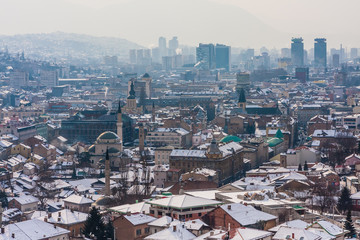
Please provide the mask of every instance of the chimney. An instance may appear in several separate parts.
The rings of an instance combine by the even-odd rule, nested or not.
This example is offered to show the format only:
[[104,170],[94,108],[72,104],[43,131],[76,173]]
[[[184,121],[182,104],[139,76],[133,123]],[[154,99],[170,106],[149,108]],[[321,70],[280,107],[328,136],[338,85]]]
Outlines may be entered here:
[[58,221],[59,222],[61,222],[61,218],[59,216]]
[[231,210],[231,206],[230,203],[227,207],[228,210]]
[[210,233],[210,236],[214,236],[214,232],[212,230]]
[[1,234],[4,234],[5,232],[5,228],[3,226],[1,229]]
[[58,217],[61,217],[61,212],[59,210],[58,214]]
[[287,166],[287,157],[286,153],[281,153],[280,156],[280,167],[282,167],[286,168]]
[[127,212],[127,216],[131,216],[131,212]]
[[15,233],[12,233],[11,237],[12,235],[12,238],[15,238]]
[[44,217],[44,222],[48,222],[48,218],[46,217]]
[[48,217],[46,218],[50,219],[52,216],[52,214],[50,213],[48,213]]
[[176,225],[174,225],[173,228],[173,232],[176,232]]
[[292,239],[295,239],[295,235],[296,234],[292,233]]
[[145,211],[142,211],[143,214],[145,214]]
[[197,222],[194,220],[191,222],[195,224]]

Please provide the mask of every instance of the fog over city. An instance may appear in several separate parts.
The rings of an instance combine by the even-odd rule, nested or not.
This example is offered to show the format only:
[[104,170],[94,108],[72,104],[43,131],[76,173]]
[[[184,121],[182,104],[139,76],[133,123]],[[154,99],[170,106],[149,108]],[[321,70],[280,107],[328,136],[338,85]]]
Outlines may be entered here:
[[330,47],[337,47],[341,43],[345,46],[355,46],[360,40],[360,35],[356,30],[356,18],[360,4],[357,0],[338,1],[334,0],[228,0],[102,0],[60,0],[56,1],[40,0],[2,0],[0,20],[3,24],[0,30],[0,34],[11,34],[53,32],[58,31],[74,33],[83,33],[98,36],[105,36],[120,37],[137,43],[149,48],[160,35],[171,36],[175,35],[182,39],[182,43],[195,46],[197,42],[221,42],[238,47],[282,47],[286,44],[289,45],[287,39],[293,36],[302,36],[305,40],[305,47],[313,37],[328,37]]

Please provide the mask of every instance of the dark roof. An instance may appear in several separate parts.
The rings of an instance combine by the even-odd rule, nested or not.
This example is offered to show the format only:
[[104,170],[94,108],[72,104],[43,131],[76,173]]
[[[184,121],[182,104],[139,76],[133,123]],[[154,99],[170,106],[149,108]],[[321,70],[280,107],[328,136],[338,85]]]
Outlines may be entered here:
[[107,131],[101,134],[100,135],[98,138],[99,139],[116,139],[119,137],[113,132]]
[[280,110],[276,107],[271,108],[255,107],[247,106],[246,108],[246,112],[249,114],[267,115],[281,115],[281,114]]
[[147,73],[146,72],[143,76],[143,78],[150,78],[150,75]]

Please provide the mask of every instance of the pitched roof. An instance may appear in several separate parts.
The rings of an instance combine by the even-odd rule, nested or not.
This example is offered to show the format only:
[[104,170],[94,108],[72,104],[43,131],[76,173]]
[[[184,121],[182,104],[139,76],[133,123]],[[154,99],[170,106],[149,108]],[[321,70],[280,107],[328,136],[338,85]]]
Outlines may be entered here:
[[221,204],[221,202],[213,200],[197,197],[186,195],[175,195],[177,196],[172,196],[165,198],[146,202],[149,204],[179,209],[183,209],[192,207],[209,206],[216,206]]
[[[15,239],[20,240],[27,240],[46,239],[58,236],[71,232],[60,227],[55,228],[52,224],[48,223],[42,221],[37,219],[32,219],[34,220],[29,220],[16,223],[5,226],[5,233],[0,235],[0,239],[5,240],[11,240]],[[13,233],[15,238],[11,237]]]
[[[241,204],[235,203],[234,204],[227,204],[225,205],[220,206],[220,207],[242,226],[248,226],[254,224],[255,224],[259,221],[267,221],[276,219],[277,217],[273,215],[257,210],[252,206],[246,206]],[[230,205],[231,207],[229,210],[228,207]]]
[[80,212],[74,211],[72,211],[68,209],[63,209],[63,210],[56,212],[51,213],[51,217],[49,219],[47,215],[37,218],[40,220],[45,221],[46,218],[49,223],[55,223],[53,224],[59,223],[57,224],[71,225],[73,224],[85,222],[88,216],[88,214]]
[[148,223],[153,221],[157,219],[153,217],[143,214],[133,214],[129,216],[128,215],[124,215],[125,220],[126,219],[132,224],[136,226],[137,225]]
[[143,239],[150,240],[193,240],[196,236],[189,231],[184,227],[183,228],[182,224],[178,224],[178,225],[170,227],[146,237],[146,238]]
[[321,238],[320,236],[309,231],[304,229],[296,228],[292,228],[285,226],[281,226],[274,236],[273,237],[274,240],[287,239],[292,237],[292,234],[294,234],[294,239],[313,240],[320,240]]
[[68,202],[76,204],[86,204],[93,203],[93,200],[87,198],[83,196],[79,196],[79,195],[74,194],[70,196],[63,200],[64,202]]
[[233,238],[230,239],[233,240],[254,240],[263,239],[272,235],[272,233],[267,231],[257,230],[259,229],[245,228],[239,228],[235,229],[235,234]]

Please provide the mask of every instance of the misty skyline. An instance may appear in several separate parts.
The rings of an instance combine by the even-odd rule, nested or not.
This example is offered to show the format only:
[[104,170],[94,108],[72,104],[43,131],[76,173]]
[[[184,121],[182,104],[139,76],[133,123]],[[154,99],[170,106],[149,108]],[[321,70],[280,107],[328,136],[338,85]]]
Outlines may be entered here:
[[354,33],[353,26],[356,14],[356,10],[360,5],[357,0],[349,0],[341,3],[334,0],[301,1],[297,0],[292,1],[280,0],[269,1],[263,0],[248,1],[244,0],[181,0],[108,0],[104,1],[90,0],[61,0],[57,1],[35,0],[31,1],[21,0],[4,0],[2,4],[2,13],[0,21],[4,23],[0,30],[0,34],[8,35],[30,33],[54,32],[58,31],[88,34],[96,36],[105,36],[120,37],[137,43],[146,47],[156,44],[159,36],[171,37],[178,36],[181,44],[196,46],[200,42],[224,43],[235,47],[250,48],[258,48],[264,46],[271,48],[290,47],[291,37],[303,37],[305,41],[305,48],[309,49],[313,47],[315,37],[324,37],[328,39],[328,48],[339,48],[340,42],[345,47],[359,47],[360,34]]

